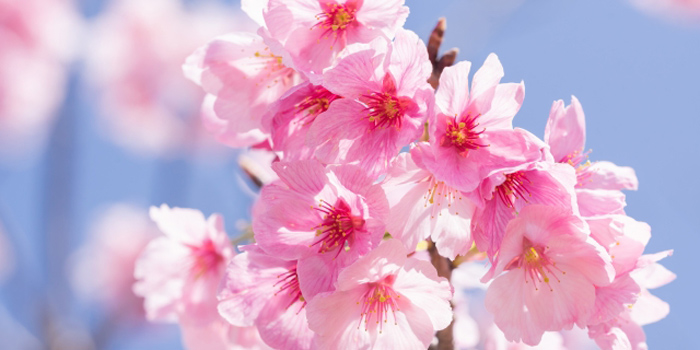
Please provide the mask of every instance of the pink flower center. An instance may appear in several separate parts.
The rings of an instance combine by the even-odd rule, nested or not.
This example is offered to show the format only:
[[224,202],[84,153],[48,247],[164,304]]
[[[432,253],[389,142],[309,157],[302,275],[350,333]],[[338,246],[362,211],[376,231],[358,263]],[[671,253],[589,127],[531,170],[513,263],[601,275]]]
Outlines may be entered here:
[[557,276],[558,272],[565,276],[566,272],[559,269],[554,261],[547,256],[546,251],[549,247],[534,246],[526,237],[523,243],[523,251],[522,255],[515,257],[506,267],[507,270],[518,268],[524,270],[526,283],[532,283],[537,291],[539,288],[539,284],[544,283],[549,287],[550,291],[553,291],[549,281],[552,276],[557,282],[561,282]]
[[306,116],[303,121],[305,125],[312,123],[318,115],[326,111],[329,107],[331,102],[342,97],[334,94],[329,91],[322,86],[318,86],[307,96],[295,106],[299,112],[306,112]]
[[282,274],[278,275],[278,281],[274,284],[275,287],[279,286],[279,290],[275,294],[285,293],[291,296],[291,301],[287,307],[287,308],[291,307],[294,303],[298,302],[302,303],[299,311],[305,307],[307,303],[304,298],[300,290],[296,265],[293,268]]
[[362,217],[353,215],[349,206],[341,198],[336,204],[332,205],[322,200],[318,207],[314,209],[323,213],[323,222],[315,227],[317,240],[312,245],[319,245],[319,253],[324,253],[338,249],[336,256],[345,249],[349,249],[355,232],[363,228],[365,221]]
[[589,178],[593,175],[588,169],[592,163],[587,159],[591,151],[590,150],[586,152],[579,151],[575,151],[569,154],[560,161],[560,163],[565,163],[570,165],[575,168],[577,176],[577,182],[576,187],[582,187],[586,181],[590,181]]
[[293,79],[295,72],[294,70],[284,65],[282,61],[282,57],[272,54],[266,46],[263,52],[257,51],[255,52],[254,57],[262,61],[261,63],[264,67],[264,73],[259,74],[260,80],[255,85],[266,84],[268,89],[280,82],[285,85],[290,85],[293,83]]
[[514,202],[518,199],[523,199],[526,203],[527,201],[526,197],[531,197],[531,194],[527,187],[525,180],[530,184],[532,183],[526,177],[523,171],[517,172],[505,175],[506,179],[502,184],[496,187],[496,193],[508,208],[514,208]]
[[355,15],[357,9],[347,3],[345,4],[339,4],[336,3],[332,4],[322,4],[324,12],[316,15],[316,19],[320,21],[311,28],[321,28],[323,31],[321,38],[332,36],[336,39],[339,33],[341,33],[356,20]]
[[482,147],[487,147],[490,145],[480,142],[481,134],[486,130],[477,131],[476,129],[479,125],[476,121],[479,116],[473,117],[469,114],[466,118],[462,118],[462,121],[457,122],[457,116],[451,118],[447,117],[447,125],[445,134],[442,137],[440,141],[441,146],[446,147],[453,147],[458,150],[459,154],[465,157],[469,151],[478,149]]
[[222,263],[224,259],[219,253],[211,240],[207,239],[201,246],[189,246],[195,261],[192,270],[195,278],[199,278],[209,272],[217,269],[220,263]]
[[381,129],[389,127],[393,127],[398,130],[402,127],[403,116],[412,104],[411,99],[404,97],[399,97],[389,92],[383,92],[379,93],[375,92],[367,95],[362,95],[362,101],[368,106],[364,109],[366,111],[373,130],[377,128]]
[[[423,196],[426,202],[423,206],[427,208],[429,204],[433,206],[431,218],[434,219],[436,210],[438,212],[438,216],[442,216],[442,208],[447,207],[448,209],[452,208],[452,204],[463,199],[461,192],[448,186],[442,181],[437,181],[433,175],[429,177],[430,184],[427,194]],[[454,215],[459,215],[459,212],[455,212]]]
[[400,299],[400,295],[394,291],[392,287],[393,281],[393,276],[390,276],[384,281],[369,284],[367,289],[360,299],[356,304],[361,305],[360,323],[358,327],[359,330],[363,319],[365,324],[365,330],[368,330],[370,322],[374,320],[375,324],[379,325],[379,332],[381,333],[383,328],[383,324],[388,323],[389,313],[393,316],[395,326],[397,324],[395,311],[400,311],[398,304],[398,300]]

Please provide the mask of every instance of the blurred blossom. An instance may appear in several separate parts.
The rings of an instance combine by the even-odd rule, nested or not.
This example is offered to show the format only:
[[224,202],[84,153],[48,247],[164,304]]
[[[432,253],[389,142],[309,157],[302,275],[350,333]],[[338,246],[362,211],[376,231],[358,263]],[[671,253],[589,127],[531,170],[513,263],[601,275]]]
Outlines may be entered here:
[[81,20],[72,2],[68,0],[0,0],[0,158],[19,158],[41,146],[64,96],[67,77],[67,64],[75,53],[81,26]]
[[241,12],[212,3],[189,9],[178,1],[168,0],[113,0],[102,15],[92,24],[89,46],[86,51],[87,78],[93,87],[98,89],[100,110],[104,129],[115,142],[136,152],[152,155],[165,155],[194,146],[201,130],[199,117],[204,95],[198,87],[184,78],[181,67],[186,57],[212,37],[234,30],[255,30],[257,26]]
[[0,225],[0,283],[13,271],[14,267],[14,255],[10,243],[7,238],[1,222]]
[[695,22],[696,23],[700,22],[700,0],[630,0],[632,4],[641,10],[657,16],[661,16],[673,21]]
[[73,257],[71,261],[71,275],[74,287],[81,296],[96,301],[112,312],[118,313],[122,316],[144,318],[143,299],[133,294],[132,287],[136,280],[133,273],[137,257],[152,238],[156,237],[159,232],[153,222],[148,218],[146,210],[123,204],[115,204],[101,213],[94,222],[86,243]]

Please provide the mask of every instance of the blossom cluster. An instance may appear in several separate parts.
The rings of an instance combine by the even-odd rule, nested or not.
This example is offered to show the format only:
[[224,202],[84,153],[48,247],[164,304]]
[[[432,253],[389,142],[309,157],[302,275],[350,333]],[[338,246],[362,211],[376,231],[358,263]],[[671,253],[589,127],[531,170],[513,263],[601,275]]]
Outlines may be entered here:
[[450,305],[460,292],[430,261],[447,258],[452,266],[487,263],[490,267],[480,279],[487,284],[484,304],[499,331],[482,335],[535,347],[546,333],[581,328],[603,349],[642,349],[646,347],[642,325],[660,320],[668,311],[668,305],[648,292],[676,277],[657,262],[672,253],[642,254],[650,236],[650,226],[625,215],[625,191],[639,187],[633,169],[604,161],[589,162],[585,144],[585,120],[580,102],[573,96],[570,105],[554,101],[542,139],[512,123],[524,100],[524,83],[501,83],[505,71],[494,53],[470,77],[471,63],[464,61],[443,69],[436,89],[427,81],[435,71],[424,42],[412,31],[402,28],[409,12],[403,0],[243,0],[242,7],[260,26],[257,33],[235,32],[216,38],[193,53],[183,67],[186,76],[201,86],[213,102],[213,113],[205,114],[204,126],[221,142],[232,147],[251,147],[271,155],[270,170],[251,213],[255,243],[234,249],[217,214],[206,219],[199,210],[163,207],[151,209],[151,216],[165,236],[152,240],[137,263],[135,292],[144,297],[149,319],[179,322],[188,348],[363,349],[427,349],[437,333],[454,323],[455,332],[460,332],[460,313]]

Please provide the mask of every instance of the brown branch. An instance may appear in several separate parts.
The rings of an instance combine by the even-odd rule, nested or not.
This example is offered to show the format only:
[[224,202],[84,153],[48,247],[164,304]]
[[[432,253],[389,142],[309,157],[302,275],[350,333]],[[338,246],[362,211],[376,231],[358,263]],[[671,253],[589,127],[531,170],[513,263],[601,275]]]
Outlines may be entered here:
[[[451,278],[453,267],[452,262],[438,253],[437,249],[432,241],[429,241],[428,251],[430,255],[432,265],[436,268],[438,275],[445,278],[449,281]],[[438,340],[437,346],[431,346],[430,350],[454,350],[454,343],[453,332],[454,318],[449,326],[444,329],[437,332],[436,336]]]

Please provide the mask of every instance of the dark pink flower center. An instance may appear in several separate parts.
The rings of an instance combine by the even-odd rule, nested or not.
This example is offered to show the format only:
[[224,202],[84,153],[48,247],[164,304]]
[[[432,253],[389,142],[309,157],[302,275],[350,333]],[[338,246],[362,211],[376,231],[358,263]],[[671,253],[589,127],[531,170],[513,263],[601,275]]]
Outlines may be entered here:
[[565,275],[567,273],[557,267],[555,262],[547,256],[546,250],[550,247],[535,246],[526,237],[523,242],[523,253],[515,258],[506,266],[506,270],[521,269],[525,272],[525,282],[533,284],[536,290],[539,290],[539,284],[544,283],[549,287],[550,291],[553,291],[550,283],[553,277],[559,284],[561,281],[557,276],[557,274]]
[[306,116],[304,119],[304,124],[309,124],[313,122],[317,116],[327,110],[333,101],[343,97],[333,94],[322,86],[318,86],[307,96],[295,106],[299,112],[305,112]]
[[194,264],[192,268],[192,271],[195,277],[198,278],[207,273],[216,270],[220,264],[225,260],[220,254],[211,240],[207,238],[201,246],[189,246],[194,257]]
[[461,121],[457,121],[458,117],[447,117],[447,125],[445,134],[442,137],[440,141],[441,146],[446,147],[455,147],[461,156],[466,156],[469,151],[477,149],[490,146],[481,142],[480,138],[485,129],[477,130],[478,124],[476,119],[480,116],[472,117],[470,114],[465,117],[459,119]]
[[300,310],[305,307],[307,303],[304,298],[301,292],[299,285],[297,270],[296,266],[295,266],[286,272],[282,274],[278,275],[278,281],[274,284],[275,287],[279,286],[279,290],[274,294],[277,295],[283,293],[285,293],[291,296],[290,302],[287,308],[298,302],[302,303]]
[[383,328],[383,324],[388,323],[389,313],[393,316],[395,326],[397,324],[395,311],[400,311],[398,304],[400,297],[398,293],[394,291],[392,287],[393,281],[393,276],[389,276],[386,281],[370,283],[367,289],[360,299],[356,304],[361,305],[361,313],[359,329],[364,319],[364,324],[365,330],[368,330],[370,322],[374,321],[379,327],[380,334]]
[[332,205],[322,200],[318,207],[314,207],[314,209],[323,213],[323,222],[315,227],[317,240],[311,246],[319,245],[319,253],[324,253],[338,249],[336,256],[347,247],[349,249],[351,243],[355,232],[363,228],[365,221],[362,217],[353,215],[349,206],[342,199],[338,199],[336,204]]
[[395,81],[392,75],[388,73],[383,78],[382,92],[374,92],[361,96],[360,99],[366,106],[365,111],[371,124],[371,130],[393,127],[399,130],[402,125],[404,115],[414,107],[414,103],[410,98],[397,96],[397,90]]
[[522,199],[527,202],[527,197],[531,197],[531,193],[528,189],[528,185],[532,183],[526,177],[523,171],[517,172],[505,175],[506,179],[502,184],[496,187],[495,191],[499,197],[508,208],[514,208],[514,202],[518,199]]
[[354,23],[356,19],[355,14],[357,10],[353,3],[348,2],[344,4],[332,3],[334,4],[322,4],[323,12],[317,15],[316,18],[319,22],[315,24],[312,28],[321,28],[323,31],[321,38],[332,36],[337,39],[339,33],[343,33],[346,28]]

